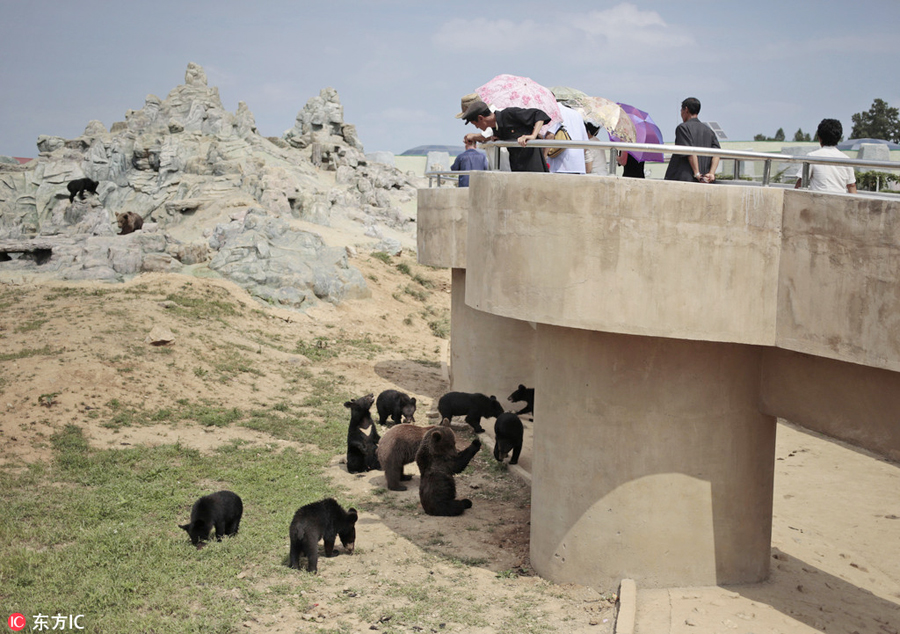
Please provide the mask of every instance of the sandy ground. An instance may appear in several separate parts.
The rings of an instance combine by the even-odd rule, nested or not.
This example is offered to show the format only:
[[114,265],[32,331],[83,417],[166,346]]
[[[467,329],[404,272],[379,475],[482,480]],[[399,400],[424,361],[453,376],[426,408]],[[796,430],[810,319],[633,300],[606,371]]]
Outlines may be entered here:
[[[96,415],[111,403],[154,409],[184,395],[245,408],[304,396],[285,378],[296,368],[339,374],[361,394],[395,387],[419,398],[418,423],[432,423],[425,414],[448,387],[446,380],[447,341],[432,335],[422,310],[449,310],[449,273],[418,267],[410,254],[399,259],[435,282],[424,303],[404,293],[411,279],[391,266],[362,254],[351,262],[366,275],[373,297],[336,306],[324,304],[303,314],[260,305],[233,284],[218,280],[159,274],[144,275],[121,285],[67,284],[17,277],[0,281],[0,347],[4,354],[46,347],[47,353],[0,360],[0,444],[0,465],[13,470],[28,462],[49,460],[49,435],[71,421],[85,429],[93,446],[104,448],[179,442],[206,452],[237,437],[252,443],[292,444],[239,426],[205,427],[194,424],[163,424],[107,429]],[[742,632],[864,632],[900,633],[900,472],[897,465],[783,423],[778,428],[771,579],[763,584],[725,588],[638,589],[636,630],[639,634]],[[532,574],[528,558],[530,492],[526,481],[495,472],[478,459],[473,473],[459,477],[460,494],[473,499],[475,506],[460,518],[431,518],[420,511],[415,477],[407,492],[373,495],[384,483],[383,473],[349,475],[337,455],[328,470],[335,482],[360,496],[372,495],[372,505],[361,509],[359,556],[330,559],[306,611],[289,606],[276,613],[257,615],[245,627],[292,633],[311,621],[324,630],[368,631],[379,624],[362,620],[346,588],[368,587],[368,601],[396,602],[387,585],[373,584],[367,572],[374,566],[391,576],[431,584],[434,592],[470,592],[474,607],[489,625],[480,628],[450,627],[445,631],[496,631],[516,607],[527,604],[544,631],[612,633],[617,589],[551,585]],[[245,307],[237,317],[200,320],[190,327],[172,317],[171,294],[197,293],[213,301],[228,299]],[[298,339],[337,347],[345,339],[370,341],[383,347],[371,356],[350,355],[314,362],[290,349]],[[224,347],[250,357],[265,379],[208,380]],[[166,354],[152,354],[148,336],[155,328],[170,329],[174,339]],[[473,437],[464,425],[456,425],[461,445]],[[283,351],[260,345],[262,340],[283,342]],[[263,587],[265,574],[250,570],[247,574]],[[522,462],[531,460],[527,447]]]
[[[449,272],[419,267],[408,253],[387,264],[365,254],[351,260],[367,279],[373,297],[336,306],[322,304],[304,314],[261,305],[233,284],[221,280],[164,274],[145,274],[123,284],[63,283],[0,274],[0,399],[0,467],[18,470],[26,463],[51,459],[49,436],[70,422],[82,427],[93,447],[116,448],[145,444],[177,443],[206,452],[237,438],[251,443],[301,446],[235,425],[206,427],[195,423],[159,423],[108,428],[112,402],[123,412],[133,407],[153,411],[179,399],[208,400],[244,410],[307,396],[295,378],[299,369],[317,376],[338,376],[358,395],[395,387],[419,399],[418,424],[432,424],[426,413],[448,388],[446,378],[447,340],[434,336],[426,321],[450,309]],[[326,474],[361,500],[356,554],[321,561],[314,592],[272,614],[256,614],[243,625],[248,629],[272,632],[319,631],[368,631],[388,628],[363,617],[375,605],[393,605],[402,600],[387,580],[400,579],[452,597],[477,613],[484,626],[473,628],[450,620],[441,631],[494,632],[517,621],[541,631],[610,633],[615,620],[615,589],[553,585],[533,575],[528,556],[530,492],[527,482],[497,470],[483,455],[473,459],[473,470],[457,477],[459,497],[470,497],[475,505],[458,519],[425,516],[418,501],[418,476],[410,482],[408,492],[386,492],[383,472],[349,475],[342,454],[334,456]],[[211,302],[237,302],[240,314],[188,322],[175,316],[172,296],[200,296]],[[312,360],[293,349],[298,340],[337,350],[348,340],[376,344],[381,351],[359,353],[359,348],[327,359]],[[395,267],[402,262],[433,283],[424,301],[405,292],[412,278]],[[234,363],[251,363],[254,373],[218,377],[223,356],[234,353]],[[273,582],[264,570],[247,569],[248,582],[266,590]],[[475,438],[465,423],[454,424],[460,447]],[[153,342],[163,332],[172,342],[159,348]],[[42,349],[42,353],[18,357],[17,352]],[[373,568],[383,572],[378,581],[371,578]],[[393,623],[393,631],[424,631],[403,628]]]

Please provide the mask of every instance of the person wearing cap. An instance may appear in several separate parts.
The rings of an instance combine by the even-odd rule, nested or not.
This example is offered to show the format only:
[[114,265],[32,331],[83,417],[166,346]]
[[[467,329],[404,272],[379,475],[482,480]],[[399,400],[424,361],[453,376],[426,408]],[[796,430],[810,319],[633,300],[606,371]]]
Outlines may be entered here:
[[527,147],[527,142],[536,139],[542,127],[552,120],[542,109],[510,107],[493,111],[480,99],[469,104],[460,117],[483,132],[490,128],[493,132],[493,136],[487,137],[480,133],[469,133],[464,136],[464,143],[486,142],[490,140],[517,141],[521,148],[509,148],[510,171],[548,172],[548,169],[540,148]]
[[[459,154],[454,161],[450,168],[453,171],[467,171],[478,170],[483,171],[489,169],[488,160],[484,153],[475,148],[475,141],[465,142],[465,151]],[[458,187],[469,187],[469,175],[460,175],[458,179]]]

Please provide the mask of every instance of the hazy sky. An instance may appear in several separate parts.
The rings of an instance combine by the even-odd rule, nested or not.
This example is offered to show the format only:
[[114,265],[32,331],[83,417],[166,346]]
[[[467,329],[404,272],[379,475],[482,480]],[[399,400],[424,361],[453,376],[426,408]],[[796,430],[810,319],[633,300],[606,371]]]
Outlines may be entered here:
[[76,2],[0,0],[0,154],[33,157],[38,134],[77,138],[90,120],[98,119],[108,127],[131,109],[141,109],[148,93],[163,97],[183,82],[188,61],[202,65],[228,111],[235,111],[240,100],[246,102],[264,136],[279,136],[293,125],[297,112],[325,86],[338,89],[347,122],[355,124],[366,151],[387,150],[397,153],[421,144],[460,144],[466,127],[455,118],[461,97],[501,72],[527,76],[546,86],[564,85],[648,110],[671,143],[682,99],[693,95],[702,101],[701,119],[718,122],[731,140],[750,140],[757,132],[772,136],[780,126],[790,139],[798,128],[811,133],[824,116],[840,119],[849,138],[852,114],[867,110],[876,97],[900,107],[899,51],[900,1],[693,0],[689,2],[576,0],[569,2],[437,2],[426,0],[305,1],[159,0],[151,2],[80,0]]

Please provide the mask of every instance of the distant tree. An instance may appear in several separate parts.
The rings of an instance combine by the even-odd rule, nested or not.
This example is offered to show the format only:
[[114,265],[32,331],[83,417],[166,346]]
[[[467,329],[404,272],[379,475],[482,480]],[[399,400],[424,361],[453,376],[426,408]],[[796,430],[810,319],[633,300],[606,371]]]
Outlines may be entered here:
[[785,139],[785,134],[783,128],[779,128],[776,132],[776,133],[773,139],[775,141],[784,141]]
[[798,129],[793,138],[793,141],[798,142],[807,142],[811,141],[810,133],[803,133],[802,128],[798,128]]
[[884,100],[876,98],[868,112],[863,112],[852,115],[853,127],[849,138],[874,138],[900,142],[900,109],[890,107]]
[[756,134],[753,139],[755,141],[766,141],[770,140],[766,135],[762,134]]

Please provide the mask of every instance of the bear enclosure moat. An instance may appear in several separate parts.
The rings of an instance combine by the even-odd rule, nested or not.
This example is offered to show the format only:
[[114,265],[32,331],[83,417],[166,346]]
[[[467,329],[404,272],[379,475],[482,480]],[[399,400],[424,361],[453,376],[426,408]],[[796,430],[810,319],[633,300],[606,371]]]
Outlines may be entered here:
[[900,406],[900,203],[861,196],[819,194],[806,191],[567,175],[483,172],[472,175],[469,189],[422,189],[418,195],[418,257],[421,264],[452,269],[451,332],[451,389],[506,395],[522,384],[535,387],[532,474],[531,562],[540,575],[553,581],[608,587],[627,577],[646,587],[757,583],[769,577],[776,417],[894,459],[900,458],[900,432],[895,425]]

